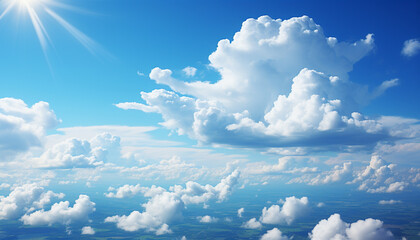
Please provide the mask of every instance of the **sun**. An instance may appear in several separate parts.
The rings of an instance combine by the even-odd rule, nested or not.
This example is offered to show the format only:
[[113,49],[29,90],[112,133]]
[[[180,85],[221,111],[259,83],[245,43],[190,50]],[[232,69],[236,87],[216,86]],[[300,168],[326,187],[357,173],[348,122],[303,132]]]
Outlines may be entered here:
[[44,16],[45,15],[52,18],[66,30],[80,43],[89,51],[94,54],[96,49],[99,49],[96,43],[90,38],[67,21],[52,9],[55,8],[63,8],[69,10],[74,10],[76,8],[65,3],[65,0],[3,0],[1,7],[5,10],[0,11],[0,21],[11,11],[16,8],[20,9],[19,14],[25,13],[29,15],[32,24],[45,56],[47,56],[48,47],[52,43],[46,28],[43,23],[40,16]]

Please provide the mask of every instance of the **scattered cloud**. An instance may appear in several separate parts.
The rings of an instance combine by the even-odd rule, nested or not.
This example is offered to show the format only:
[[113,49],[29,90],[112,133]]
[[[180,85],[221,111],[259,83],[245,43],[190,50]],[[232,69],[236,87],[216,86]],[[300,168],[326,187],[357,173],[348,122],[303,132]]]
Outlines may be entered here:
[[390,205],[395,204],[403,202],[399,200],[381,200],[380,199],[379,204],[384,205]]
[[278,205],[273,205],[267,209],[266,207],[262,210],[262,214],[260,218],[260,222],[268,224],[286,224],[290,225],[297,217],[304,215],[307,211],[309,206],[308,207],[309,202],[307,197],[297,198],[293,196],[291,197],[287,197],[282,207]]
[[183,70],[184,74],[188,77],[192,77],[196,75],[197,69],[193,67],[189,66],[187,68],[186,66]]
[[91,227],[90,226],[86,226],[82,228],[82,230],[81,234],[84,235],[93,235],[95,234],[95,230]]
[[405,56],[410,57],[414,56],[418,54],[420,50],[420,41],[417,39],[409,39],[404,42],[402,51],[400,52]]
[[[116,189],[112,187],[109,187],[108,191],[110,191],[109,193],[105,193],[105,196],[109,198],[125,198],[129,197],[134,196],[142,190],[142,189],[139,184],[135,185],[130,185],[126,184],[126,185],[120,187]],[[114,191],[116,192],[111,192]]]
[[[171,232],[168,223],[182,218],[182,212],[186,205],[191,204],[198,204],[205,203],[211,200],[224,201],[231,192],[233,187],[237,184],[240,172],[236,170],[228,176],[222,179],[215,187],[208,184],[204,186],[191,181],[187,182],[185,188],[179,185],[176,185],[169,188],[169,191],[161,187],[151,186],[153,187],[142,187],[141,190],[145,197],[150,198],[147,202],[142,205],[146,211],[142,212],[134,211],[127,216],[125,215],[121,216],[117,215],[105,218],[105,222],[109,222],[116,223],[117,227],[127,231],[136,231],[140,229],[145,229],[146,231],[155,232],[156,235],[166,234]],[[214,219],[207,216],[203,216],[204,221]]]
[[218,221],[218,218],[212,217],[208,215],[204,216],[201,216],[197,217],[198,221],[201,223],[214,223]]
[[337,239],[350,240],[381,240],[394,239],[393,234],[389,231],[383,228],[383,223],[382,221],[369,218],[365,220],[359,220],[351,224],[349,224],[341,220],[340,214],[333,214],[327,219],[322,220],[317,224],[309,235],[310,239],[313,240]]
[[273,228],[273,229],[267,231],[267,233],[263,235],[260,239],[261,240],[289,240],[289,238],[288,237],[283,235],[281,231],[277,228]]
[[261,221],[260,223],[256,218],[251,218],[250,220],[242,224],[243,229],[244,228],[253,229],[261,229],[262,227]]
[[243,212],[244,214],[245,210],[244,208],[239,208],[241,209],[238,209],[237,213],[238,217],[240,217],[241,219]]
[[51,209],[46,211],[42,209],[29,214],[26,214],[20,218],[22,222],[27,225],[51,225],[57,223],[65,225],[68,225],[75,222],[84,221],[88,220],[88,215],[95,211],[95,203],[90,201],[89,196],[85,195],[80,195],[73,206],[74,207],[69,207],[70,203],[67,201],[63,201],[56,203],[51,206]]

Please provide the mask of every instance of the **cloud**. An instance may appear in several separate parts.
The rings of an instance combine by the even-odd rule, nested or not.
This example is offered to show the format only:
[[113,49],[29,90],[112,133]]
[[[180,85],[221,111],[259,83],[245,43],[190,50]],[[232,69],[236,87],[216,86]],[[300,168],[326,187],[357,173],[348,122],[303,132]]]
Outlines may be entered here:
[[400,203],[403,201],[397,200],[381,200],[380,199],[379,204],[384,205],[388,205]]
[[266,207],[262,210],[262,214],[260,218],[260,222],[268,224],[286,224],[290,225],[296,218],[301,216],[305,214],[308,209],[308,204],[309,202],[307,197],[297,198],[293,196],[291,197],[287,197],[282,207],[278,205],[273,205],[267,209]]
[[325,36],[321,27],[310,18],[306,16],[282,20],[263,16],[257,19],[249,19],[244,22],[240,31],[235,34],[232,41],[225,39],[220,41],[216,51],[209,56],[210,64],[221,76],[221,80],[213,83],[207,81],[185,82],[174,78],[170,69],[154,68],[148,76],[157,83],[169,86],[172,91],[157,88],[151,92],[142,92],[141,96],[145,103],[122,103],[118,106],[124,109],[138,109],[148,112],[160,113],[164,119],[163,126],[204,143],[210,143],[252,147],[317,147],[336,148],[343,146],[371,146],[381,140],[392,138],[389,132],[377,119],[370,119],[357,111],[371,99],[373,95],[382,94],[386,89],[396,84],[396,80],[386,81],[373,93],[368,92],[367,87],[351,82],[348,76],[354,64],[369,53],[374,47],[373,34],[368,34],[365,38],[353,43],[340,42],[335,38]]
[[82,228],[82,230],[81,234],[84,235],[93,235],[95,234],[95,230],[91,227],[90,226],[86,226]]
[[214,223],[218,221],[218,218],[212,217],[208,215],[204,216],[200,216],[196,218],[198,219],[200,223]]
[[282,235],[282,232],[277,228],[273,228],[272,230],[268,230],[266,234],[265,234],[259,239],[264,240],[286,240],[290,239],[286,236]]
[[43,185],[40,183],[29,183],[31,184],[26,184],[12,188],[12,190],[7,197],[0,196],[0,220],[16,219],[20,217],[24,214],[43,207],[51,202],[52,198],[63,198],[64,194],[62,193],[58,194],[51,191],[45,191]]
[[27,151],[30,147],[38,147],[42,146],[46,130],[52,129],[60,122],[56,117],[55,113],[51,110],[47,102],[39,102],[29,107],[27,105],[23,100],[11,98],[0,98],[0,154],[2,155],[2,159],[9,159],[19,153]]
[[332,170],[328,171],[325,171],[315,176],[309,175],[303,175],[299,177],[293,179],[288,182],[289,183],[305,183],[309,185],[317,185],[333,183],[338,182],[348,181],[349,178],[351,178],[353,173],[352,168],[351,162],[347,162],[342,165],[343,166],[337,165],[335,165]]
[[402,52],[401,50],[402,55],[409,57],[410,57],[414,56],[418,54],[420,50],[420,41],[417,39],[409,39],[411,40],[407,40],[404,42]]
[[[125,198],[133,196],[140,192],[142,189],[139,184],[135,185],[136,186],[125,184],[127,185],[122,186],[117,189],[111,187],[108,189],[109,193],[105,193],[105,196],[109,198]],[[112,191],[116,191],[117,192],[112,192]]]
[[189,66],[187,68],[186,66],[183,70],[184,74],[188,77],[191,77],[195,76],[197,69],[193,67]]
[[[142,229],[150,232],[154,232],[158,235],[172,232],[167,224],[182,218],[182,212],[186,205],[191,204],[196,204],[205,203],[211,200],[224,201],[231,192],[234,185],[236,186],[240,173],[236,170],[228,176],[224,178],[215,186],[208,185],[203,186],[197,183],[191,181],[187,182],[185,188],[179,185],[171,186],[168,191],[161,187],[151,186],[153,187],[140,187],[145,197],[150,198],[146,203],[141,205],[145,208],[144,212],[135,211],[131,212],[128,216],[124,215],[121,216],[117,215],[105,218],[105,222],[109,222],[116,223],[117,227],[127,231],[136,231]],[[132,189],[137,187],[125,187],[125,189]],[[210,218],[204,215],[204,221]]]
[[382,221],[369,218],[365,220],[359,220],[355,223],[349,224],[341,220],[340,215],[338,214],[333,214],[327,219],[322,220],[317,224],[309,235],[310,239],[315,240],[335,239],[352,240],[381,240],[394,239],[393,234],[389,231],[383,228],[383,223]]
[[85,195],[80,195],[73,206],[74,207],[69,207],[70,203],[67,201],[62,201],[58,203],[53,204],[50,210],[45,211],[44,209],[33,212],[34,213],[26,214],[20,218],[22,222],[27,225],[50,225],[58,223],[64,225],[68,225],[75,222],[84,221],[88,220],[88,215],[95,211],[95,203],[90,201],[89,196]]
[[361,171],[357,172],[355,177],[352,183],[360,184],[358,189],[366,191],[370,193],[380,193],[385,192],[389,193],[401,191],[405,189],[408,185],[408,183],[401,179],[398,173],[394,171],[397,165],[393,164],[387,164],[381,157],[377,155],[373,155],[369,165]]
[[107,161],[108,158],[113,159],[120,159],[120,138],[107,133],[103,133],[96,136],[89,141],[75,138],[71,138],[57,144],[48,149],[38,158],[34,159],[36,166],[43,168],[83,168],[96,167],[103,164]]
[[241,219],[243,212],[244,214],[245,210],[244,208],[239,208],[241,209],[238,209],[237,213],[238,217],[240,217]]
[[243,228],[254,229],[261,229],[262,227],[261,221],[260,223],[256,218],[251,218],[251,219],[244,223],[242,225]]
[[397,78],[393,79],[382,82],[380,86],[376,88],[372,94],[372,98],[378,97],[379,96],[383,94],[386,90],[390,88],[398,85],[399,84],[399,80],[400,79]]

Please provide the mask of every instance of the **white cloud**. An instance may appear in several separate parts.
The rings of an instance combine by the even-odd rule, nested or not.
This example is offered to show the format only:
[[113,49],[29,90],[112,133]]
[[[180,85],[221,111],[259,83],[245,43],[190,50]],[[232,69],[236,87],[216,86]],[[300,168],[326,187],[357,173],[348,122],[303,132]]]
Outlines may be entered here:
[[193,67],[189,66],[187,68],[186,66],[183,70],[184,74],[188,77],[191,77],[195,76],[197,69]]
[[[148,93],[142,91],[141,96],[146,103],[121,103],[120,107],[160,113],[164,120],[162,125],[181,134],[185,134],[201,142],[242,146],[263,147],[322,146],[335,147],[356,145],[369,146],[390,135],[389,129],[382,126],[379,121],[365,117],[356,111],[373,97],[367,90],[367,86],[360,86],[350,81],[347,76],[355,63],[369,53],[374,47],[372,34],[354,43],[339,42],[336,38],[325,36],[320,26],[307,16],[285,20],[272,19],[266,15],[256,19],[249,19],[244,22],[240,31],[236,33],[232,41],[225,39],[220,41],[217,50],[209,56],[211,66],[220,73],[221,79],[214,83],[204,81],[186,82],[174,78],[170,69],[154,68],[148,76],[157,83],[169,86],[173,91],[158,89]],[[374,92],[376,97],[388,88],[397,84],[395,79],[384,83]]]
[[54,112],[50,108],[48,103],[44,102],[37,102],[29,108],[23,100],[11,98],[0,98],[0,154],[2,155],[3,161],[14,156],[18,153],[26,151],[31,147],[38,147],[42,146],[46,130],[55,128],[54,127],[59,123]]
[[[182,212],[186,205],[191,204],[196,204],[205,203],[211,200],[224,201],[231,192],[234,185],[238,184],[239,172],[236,170],[228,176],[222,179],[215,187],[208,184],[204,186],[191,181],[187,182],[185,188],[179,185],[176,185],[169,188],[169,191],[161,187],[151,186],[153,187],[140,187],[145,197],[150,198],[147,202],[142,205],[146,211],[142,212],[134,211],[127,215],[120,216],[118,215],[105,218],[105,222],[111,222],[116,223],[117,227],[127,231],[136,231],[140,229],[156,233],[157,235],[171,232],[168,224],[175,220],[182,218]],[[205,215],[204,221],[209,219]],[[210,220],[214,220],[212,217]]]
[[374,155],[371,158],[370,164],[363,170],[356,173],[356,176],[352,183],[360,184],[358,189],[366,191],[370,193],[377,193],[386,192],[390,193],[404,190],[408,185],[408,183],[399,179],[401,178],[398,173],[394,171],[397,165],[393,164],[387,164],[380,156]]
[[62,201],[58,203],[53,204],[50,210],[45,211],[44,209],[33,212],[34,213],[26,214],[20,218],[22,222],[27,225],[51,225],[57,223],[65,225],[68,225],[75,222],[84,221],[88,220],[88,215],[95,211],[95,203],[90,201],[89,196],[85,195],[80,195],[73,206],[74,207],[69,207],[70,203],[67,201]]
[[242,225],[243,228],[254,229],[261,229],[262,227],[261,221],[260,223],[256,218],[251,218],[251,219],[244,223]]
[[31,184],[26,184],[12,188],[12,190],[7,197],[0,196],[0,220],[7,219],[16,219],[20,217],[24,214],[40,208],[50,203],[52,198],[62,198],[65,196],[62,193],[58,194],[51,191],[45,191],[43,185],[39,183],[29,183]]
[[403,45],[403,48],[401,52],[404,56],[410,57],[414,56],[418,54],[420,50],[420,41],[417,39],[409,39],[411,40],[406,40]]
[[[105,196],[109,198],[125,198],[133,196],[140,192],[142,189],[139,184],[135,185],[131,185],[125,184],[127,185],[122,186],[117,189],[111,187],[108,189],[109,193],[105,193]],[[117,192],[112,192],[112,191],[116,191]]]
[[197,217],[198,221],[201,223],[214,223],[218,221],[218,218],[212,217],[208,215],[204,216],[201,216]]
[[381,200],[380,199],[379,204],[384,205],[388,205],[400,203],[403,201],[397,200]]
[[291,197],[287,197],[282,207],[278,205],[273,205],[267,209],[266,207],[262,210],[262,214],[260,218],[260,222],[268,224],[283,224],[287,223],[289,226],[296,218],[305,214],[308,209],[308,204],[309,202],[307,197],[297,198],[293,196]]
[[355,223],[349,224],[341,220],[340,215],[338,214],[333,214],[327,219],[322,220],[317,224],[309,235],[312,240],[338,239],[347,240],[381,240],[394,239],[393,234],[389,231],[383,228],[383,223],[382,221],[369,218],[365,220],[359,220]]
[[1,183],[0,186],[0,190],[3,189],[10,188],[10,184],[5,183]]
[[93,235],[95,234],[95,230],[91,227],[90,226],[86,226],[82,228],[82,230],[81,234],[84,235]]
[[289,183],[305,183],[309,185],[317,185],[333,183],[338,182],[348,181],[349,178],[351,178],[353,173],[352,168],[351,162],[347,162],[342,165],[343,166],[337,165],[335,165],[332,170],[326,171],[323,172],[315,176],[309,175],[303,175],[299,177],[293,179],[288,182]]
[[239,208],[241,209],[238,209],[237,213],[238,217],[240,217],[241,219],[243,212],[244,214],[245,210],[244,208]]
[[282,232],[277,228],[273,228],[272,230],[268,230],[266,234],[265,234],[259,239],[264,240],[286,240],[290,239],[286,236],[282,235]]
[[44,168],[83,168],[96,167],[103,164],[109,159],[120,159],[120,138],[107,133],[103,133],[96,136],[89,141],[75,138],[71,138],[56,144],[44,152],[40,157],[33,160],[35,165],[36,166]]

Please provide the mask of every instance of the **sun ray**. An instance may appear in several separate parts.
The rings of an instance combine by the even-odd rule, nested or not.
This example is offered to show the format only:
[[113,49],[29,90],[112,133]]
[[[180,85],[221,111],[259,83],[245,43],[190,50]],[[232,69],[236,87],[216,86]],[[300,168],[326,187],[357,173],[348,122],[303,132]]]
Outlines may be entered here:
[[2,13],[0,16],[0,20],[13,8],[16,3],[16,1],[11,1],[4,11]]
[[26,6],[33,25],[42,48],[43,48],[44,53],[45,55],[47,50],[48,44],[48,42],[51,42],[48,34],[43,24],[35,10],[28,4]]
[[45,11],[51,16],[65,29],[78,41],[88,50],[93,54],[95,54],[94,50],[96,46],[96,43],[89,37],[72,25],[49,8],[45,8]]

